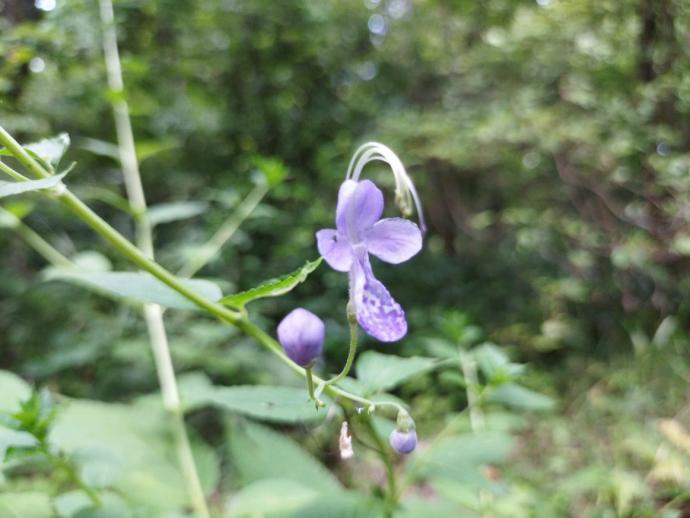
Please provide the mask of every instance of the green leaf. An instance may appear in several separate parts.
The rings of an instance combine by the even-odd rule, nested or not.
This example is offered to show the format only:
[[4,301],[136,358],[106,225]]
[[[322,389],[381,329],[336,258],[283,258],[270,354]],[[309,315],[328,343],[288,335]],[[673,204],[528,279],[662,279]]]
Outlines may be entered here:
[[202,372],[192,372],[183,374],[178,377],[178,386],[184,409],[188,411],[210,404],[217,389],[212,383],[206,374]]
[[158,154],[178,147],[178,142],[176,138],[172,137],[165,137],[165,138],[153,140],[138,140],[136,144],[136,153],[139,163]]
[[0,464],[2,463],[8,449],[13,448],[31,448],[38,445],[38,441],[34,436],[27,432],[8,429],[0,427]]
[[60,133],[59,135],[23,146],[28,151],[50,166],[53,169],[57,168],[60,160],[70,145],[70,136],[66,133]]
[[[168,420],[160,407],[146,404],[127,405],[81,400],[71,400],[59,412],[49,436],[49,442],[70,456],[80,467],[80,474],[91,482],[102,483],[114,489],[131,503],[159,510],[179,510],[189,503],[184,481],[177,462]],[[141,512],[147,516],[159,516],[156,512]]]
[[307,503],[316,499],[318,495],[318,490],[306,486],[295,480],[284,478],[271,478],[256,481],[246,486],[232,498],[224,514],[228,518],[238,518],[256,516],[269,516],[273,513],[295,511]]
[[244,485],[264,479],[283,478],[288,474],[291,480],[296,480],[305,486],[321,492],[336,492],[343,489],[338,480],[331,472],[283,433],[278,433],[262,425],[246,421],[229,422],[230,457],[233,462],[233,467]]
[[152,226],[190,218],[197,216],[205,212],[208,208],[208,204],[201,202],[190,201],[188,202],[173,202],[160,204],[149,207],[147,214],[148,220]]
[[321,493],[318,498],[308,503],[300,508],[297,513],[278,513],[272,516],[275,518],[291,518],[295,516],[302,518],[321,518],[325,517],[332,518],[378,518],[385,516],[383,512],[381,500],[369,497],[354,491],[341,491],[337,493]]
[[31,395],[31,388],[23,379],[8,371],[0,370],[0,411],[5,412],[15,412],[20,406],[20,402],[28,399]]
[[48,494],[37,492],[14,492],[16,493],[5,492],[0,495],[0,515],[4,518],[44,518],[53,516],[52,508]]
[[101,500],[101,506],[95,507],[93,503],[84,492],[76,490],[61,494],[54,498],[53,502],[59,518],[129,518],[134,515],[123,499],[117,494],[110,492],[101,492],[99,496]]
[[257,171],[260,175],[259,180],[266,183],[270,188],[278,184],[284,179],[287,174],[287,169],[284,163],[279,159],[257,155],[252,158]]
[[549,410],[553,409],[555,404],[553,400],[549,397],[515,383],[509,382],[492,388],[488,395],[488,400],[492,402],[496,402],[530,410]]
[[54,187],[59,184],[66,173],[52,176],[38,180],[21,181],[13,182],[0,181],[0,198]]
[[[59,280],[76,283],[92,289],[105,295],[128,299],[144,303],[153,303],[176,309],[198,309],[196,305],[162,282],[145,272],[80,272],[63,268],[48,268],[45,275],[47,280]],[[178,279],[182,284],[199,295],[212,301],[218,301],[222,295],[220,288],[210,281],[195,279]]]
[[356,365],[357,380],[366,387],[368,393],[377,392],[393,388],[405,380],[420,373],[427,372],[435,367],[436,362],[433,358],[417,357],[404,358],[392,355],[383,354],[373,351],[367,351],[359,356]]
[[481,472],[481,467],[488,464],[496,464],[505,461],[512,448],[513,440],[511,436],[506,433],[490,431],[483,431],[481,435],[469,433],[449,437],[435,444],[430,448],[417,454],[410,469],[423,477],[446,478],[461,482],[469,486],[491,488],[491,483]]
[[300,268],[291,273],[287,274],[275,279],[268,280],[254,288],[224,297],[219,301],[227,305],[240,308],[249,302],[261,298],[279,296],[292,290],[299,284],[305,281],[308,275],[312,273],[321,263],[323,259],[321,257],[313,261],[308,261]]
[[119,163],[119,151],[117,145],[106,141],[90,138],[84,138],[79,140],[79,147],[99,156],[108,157]]
[[292,387],[266,386],[234,386],[230,387],[216,387],[215,391],[207,397],[209,402],[229,410],[262,420],[291,423],[322,419],[326,416],[325,408],[317,411],[313,402],[308,401],[306,390]]
[[485,343],[473,349],[471,352],[474,355],[479,367],[486,378],[492,383],[502,383],[515,377],[524,371],[524,365],[515,363],[512,363],[504,351],[494,344],[490,343]]

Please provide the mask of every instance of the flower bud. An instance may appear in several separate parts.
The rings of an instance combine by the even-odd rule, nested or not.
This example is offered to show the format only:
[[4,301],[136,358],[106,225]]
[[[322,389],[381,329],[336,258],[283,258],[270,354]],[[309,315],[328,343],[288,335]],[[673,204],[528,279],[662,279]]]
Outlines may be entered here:
[[325,333],[325,328],[321,319],[314,314],[302,308],[296,308],[287,315],[279,324],[277,330],[278,339],[288,357],[296,363],[304,367],[313,362],[321,354]]
[[389,435],[389,442],[392,448],[398,453],[403,454],[407,454],[411,452],[416,448],[417,442],[417,435],[414,429],[407,432],[402,432],[396,429]]
[[396,429],[391,432],[389,439],[390,446],[398,453],[407,454],[411,452],[416,448],[417,442],[417,435],[415,429],[415,425],[414,421],[407,411],[400,409],[397,416],[396,425]]

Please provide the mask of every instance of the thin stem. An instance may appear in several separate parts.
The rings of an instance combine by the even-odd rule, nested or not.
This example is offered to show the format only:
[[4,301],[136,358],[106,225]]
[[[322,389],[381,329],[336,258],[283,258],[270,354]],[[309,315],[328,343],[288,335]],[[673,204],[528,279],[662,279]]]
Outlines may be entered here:
[[317,409],[326,405],[315,395],[312,368],[311,366],[305,367],[305,372],[307,384],[309,398],[315,403]]
[[[59,196],[51,195],[81,219],[123,255],[144,270],[150,273],[181,295],[220,320],[236,326],[245,334],[253,338],[299,375],[306,377],[306,371],[287,357],[278,342],[249,320],[241,315],[186,288],[179,279],[155,262],[148,258],[135,246],[67,189]],[[41,177],[49,176],[0,125],[0,143],[6,146],[21,163],[31,170],[29,166],[32,162],[39,168]],[[331,397],[344,399],[366,406],[390,406],[401,408],[399,404],[392,402],[376,402],[356,395],[335,386],[326,386],[324,392]],[[314,383],[325,384],[325,380],[313,375]]]
[[268,186],[262,183],[255,186],[232,214],[213,235],[206,244],[202,245],[196,255],[190,258],[186,264],[179,270],[178,275],[182,277],[191,277],[194,275],[219,253],[223,246],[234,234],[244,221],[255,209],[268,191]]
[[[124,86],[117,42],[112,0],[99,0],[102,31],[103,47],[109,86],[112,91],[111,101],[116,128],[119,155],[129,204],[135,213],[137,246],[148,258],[153,259],[154,255],[152,226],[146,216],[147,206],[135,148],[135,144],[128,106],[124,96]],[[201,518],[206,518],[210,516],[192,452],[184,421],[181,414],[179,393],[161,307],[155,304],[145,304],[143,311],[165,408],[173,417],[174,437],[180,465],[194,509]]]
[[6,164],[0,159],[0,170],[4,172],[16,180],[21,181],[29,181],[30,179],[21,174]]
[[374,426],[370,416],[365,416],[363,420],[369,434],[376,444],[378,454],[385,466],[388,489],[386,492],[385,506],[385,515],[389,518],[393,516],[397,506],[398,498],[396,476],[394,467],[391,459],[387,452],[387,446],[385,442],[380,436]]
[[13,214],[5,209],[0,208],[0,215],[12,220],[11,224],[14,231],[48,262],[57,266],[67,267],[72,266],[73,263],[48,242],[32,229]]
[[476,433],[484,429],[484,417],[481,409],[479,405],[478,396],[476,389],[478,382],[477,367],[476,362],[471,355],[460,348],[459,351],[459,359],[460,365],[465,381],[469,412],[470,424],[472,431]]
[[357,345],[357,324],[356,319],[353,315],[350,304],[348,304],[348,319],[350,334],[350,341],[348,354],[345,365],[341,372],[336,376],[325,382],[325,385],[335,384],[345,378],[350,371],[356,355]]
[[[146,256],[135,246],[101,218],[71,192],[67,190],[56,196],[60,202],[78,216],[121,253],[139,267],[151,274],[201,308],[229,323],[236,323],[240,318],[240,313],[208,300],[189,289],[175,276],[157,263]],[[4,128],[0,125],[0,144],[4,145],[22,165],[37,176],[43,178],[51,176]]]
[[40,442],[40,449],[54,467],[62,470],[67,475],[68,479],[87,495],[88,497],[96,507],[101,507],[101,500],[97,493],[88,485],[82,480],[79,474],[70,461],[64,458],[61,453],[54,454],[50,451],[50,447],[45,440]]

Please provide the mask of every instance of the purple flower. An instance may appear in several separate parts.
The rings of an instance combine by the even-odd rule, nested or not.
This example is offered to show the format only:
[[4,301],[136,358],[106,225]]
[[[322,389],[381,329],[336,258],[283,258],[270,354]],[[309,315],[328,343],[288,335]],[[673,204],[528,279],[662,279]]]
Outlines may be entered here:
[[395,452],[403,454],[407,454],[411,452],[416,448],[417,442],[417,435],[414,429],[405,432],[396,429],[391,432],[389,439],[389,443]]
[[422,248],[422,233],[415,223],[403,218],[390,218],[380,219],[383,211],[383,195],[373,182],[366,180],[361,181],[347,180],[340,187],[336,212],[336,229],[321,229],[316,234],[318,250],[332,268],[339,271],[349,271],[351,299],[354,305],[358,323],[370,335],[381,341],[390,342],[400,340],[407,333],[407,324],[404,311],[392,297],[383,284],[374,277],[369,258],[370,253],[384,261],[393,264],[404,262],[413,256]]
[[305,367],[321,354],[325,333],[324,324],[318,316],[302,308],[296,308],[287,315],[279,324],[277,330],[279,341],[288,357],[296,363]]

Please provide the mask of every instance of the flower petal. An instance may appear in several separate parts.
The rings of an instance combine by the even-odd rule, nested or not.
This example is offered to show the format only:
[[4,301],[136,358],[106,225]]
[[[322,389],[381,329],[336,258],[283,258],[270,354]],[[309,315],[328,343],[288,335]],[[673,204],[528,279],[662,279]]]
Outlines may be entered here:
[[342,183],[339,189],[337,205],[336,210],[336,223],[341,220],[344,216],[344,212],[358,184],[355,180],[347,180]]
[[316,232],[317,246],[319,252],[330,266],[334,269],[338,271],[344,272],[349,270],[352,264],[352,255],[349,243],[345,237],[341,235],[334,229],[323,229]]
[[356,314],[358,322],[366,333],[383,342],[392,342],[401,339],[407,333],[407,324],[404,311],[401,307],[392,297],[383,284],[374,277],[369,263],[368,256],[364,255],[353,262],[351,273],[351,287],[353,294]]
[[419,227],[413,222],[403,218],[387,218],[377,222],[365,235],[365,241],[368,251],[382,260],[394,264],[398,264],[409,259],[419,252],[422,246],[422,236]]
[[352,180],[347,180],[341,187],[339,194],[339,201],[336,213],[336,224],[338,231],[347,236],[352,246],[361,241],[363,232],[369,229],[380,218],[383,211],[383,194],[373,182],[366,180],[357,183],[352,191]]

